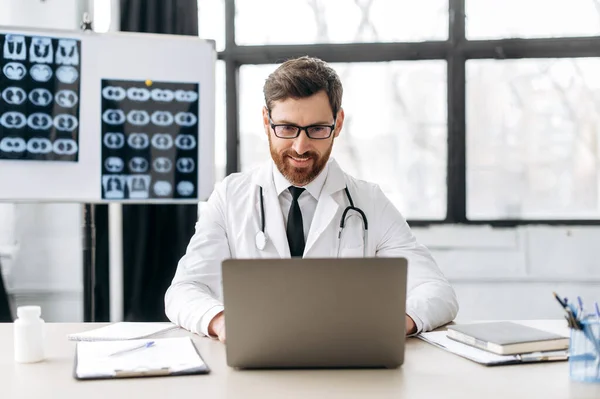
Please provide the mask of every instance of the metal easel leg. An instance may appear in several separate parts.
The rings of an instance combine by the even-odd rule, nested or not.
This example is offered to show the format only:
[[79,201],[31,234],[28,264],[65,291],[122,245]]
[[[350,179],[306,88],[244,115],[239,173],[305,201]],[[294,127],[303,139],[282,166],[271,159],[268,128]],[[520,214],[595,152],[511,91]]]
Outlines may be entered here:
[[118,203],[109,203],[109,285],[110,293],[109,297],[110,305],[110,321],[113,322],[123,321],[124,304],[123,267],[123,229],[122,204]]
[[83,277],[84,299],[84,322],[95,322],[95,314],[96,268],[95,260],[96,240],[95,213],[95,204],[84,204],[83,215]]

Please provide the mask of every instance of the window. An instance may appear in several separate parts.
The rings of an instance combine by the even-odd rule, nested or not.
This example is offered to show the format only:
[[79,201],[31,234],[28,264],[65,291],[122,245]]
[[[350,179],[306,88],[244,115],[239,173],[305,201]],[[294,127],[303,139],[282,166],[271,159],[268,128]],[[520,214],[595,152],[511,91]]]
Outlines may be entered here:
[[103,33],[107,32],[111,30],[112,18],[111,14],[112,10],[112,6],[111,1],[103,0],[93,0],[93,30],[96,32]]
[[237,0],[236,5],[236,43],[240,45],[335,43],[443,40],[447,38],[448,26],[448,0],[314,0]]
[[[420,219],[444,219],[446,212],[446,155],[447,151],[446,90],[445,61],[425,61],[413,62],[401,61],[397,62],[330,64],[337,70],[344,86],[343,108],[346,114],[344,129],[334,145],[332,155],[346,172],[358,178],[377,183],[405,217]],[[270,158],[267,138],[263,130],[261,111],[264,104],[262,89],[265,79],[278,65],[242,66],[240,70],[240,141],[242,170],[246,170]]]
[[467,62],[467,206],[469,219],[587,219],[600,217],[600,77],[597,72],[600,68],[600,58],[579,59],[511,60],[506,61],[476,60]]
[[216,68],[216,88],[215,99],[216,103],[215,116],[215,181],[218,182],[222,180],[226,174],[226,123],[225,74],[225,62],[221,61],[217,61]]
[[215,40],[217,51],[223,51],[225,48],[225,0],[198,0],[198,20],[199,38]]
[[600,78],[596,78],[600,65],[600,0],[426,0],[417,2],[406,0],[199,0],[199,4],[219,4],[221,16],[225,7],[235,7],[235,17],[220,25],[214,21],[205,21],[205,26],[216,25],[213,36],[224,37],[225,23],[235,30],[235,44],[219,54],[228,66],[226,79],[236,83],[227,104],[238,112],[237,123],[227,126],[227,137],[238,146],[239,155],[231,151],[227,172],[249,169],[269,157],[268,142],[262,126],[263,84],[269,73],[286,58],[306,54],[326,59],[339,73],[344,83],[344,106],[348,120],[332,154],[349,174],[379,184],[412,225],[434,223],[506,223],[600,224],[600,104]]
[[466,0],[466,19],[467,38],[472,39],[499,39],[507,37],[531,38],[548,37],[583,36],[600,35],[600,1],[594,0]]

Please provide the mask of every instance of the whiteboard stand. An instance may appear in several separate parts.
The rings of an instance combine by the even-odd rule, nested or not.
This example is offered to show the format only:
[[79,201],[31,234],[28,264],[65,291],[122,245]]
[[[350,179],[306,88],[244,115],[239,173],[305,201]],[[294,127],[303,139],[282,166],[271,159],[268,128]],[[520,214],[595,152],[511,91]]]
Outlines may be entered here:
[[84,322],[95,322],[95,310],[96,272],[96,261],[95,257],[96,247],[95,204],[84,204],[83,211],[83,268],[84,302]]
[[[95,205],[90,203],[84,204],[83,245],[83,261],[84,311],[84,322],[96,322],[96,308],[95,304],[96,290],[96,237],[95,214]],[[80,26],[82,31],[93,31],[92,21],[86,11],[82,18],[82,22]]]
[[[99,290],[98,277],[104,272],[96,262],[96,204],[109,204],[109,304],[111,320],[121,321],[124,317],[122,204],[197,204],[208,199],[214,187],[215,72],[217,54],[214,41],[188,36],[123,32],[99,34],[92,31],[92,21],[85,15],[80,29],[63,31],[0,26],[0,39],[16,34],[29,45],[35,37],[43,39],[35,46],[45,46],[49,37],[52,46],[79,46],[79,59],[48,63],[62,70],[60,78],[55,71],[53,79],[69,92],[78,81],[78,99],[63,99],[64,104],[74,103],[66,108],[80,107],[75,111],[66,114],[61,107],[49,109],[43,114],[52,120],[64,112],[67,117],[77,111],[77,151],[74,162],[24,162],[20,159],[1,158],[0,187],[10,186],[11,190],[0,190],[0,201],[21,202],[37,201],[79,203],[83,205],[82,233],[84,321],[98,321]],[[105,195],[110,178],[116,182],[109,191],[119,191],[134,181],[122,180],[140,174],[128,164],[105,163],[108,158],[129,159],[131,154],[116,151],[125,145],[124,132],[106,132],[106,125],[125,125],[117,122],[125,113],[139,124],[151,114],[157,119],[150,124],[155,129],[170,118],[178,117],[175,123],[183,128],[198,127],[197,132],[161,132],[127,133],[127,148],[140,149],[141,141],[128,142],[134,135],[168,135],[173,143],[164,138],[152,146],[160,151],[166,151],[174,145],[178,148],[177,160],[186,159],[167,190],[162,180],[155,175],[164,171],[155,170],[147,174],[151,179],[146,185],[154,190],[146,196],[122,197]],[[118,102],[119,91],[111,91],[115,87],[121,90],[135,89],[123,107],[108,104],[102,90],[111,87],[109,101]],[[150,84],[157,90],[156,98],[139,108],[133,108],[132,101],[140,101]],[[11,75],[26,73],[31,56],[16,60]],[[11,116],[11,120],[30,116],[28,111],[12,110],[19,118]],[[167,94],[178,91],[180,96],[172,105]],[[77,65],[91,65],[84,72],[66,63]],[[144,159],[151,164],[160,157],[146,155]],[[177,190],[172,199],[166,194],[168,190]],[[59,150],[65,151],[72,148],[63,143]],[[188,110],[183,103],[198,103]],[[167,168],[164,160],[156,168]],[[110,149],[105,156],[99,148]],[[35,90],[26,85],[21,91]],[[107,111],[107,123],[101,123]],[[175,167],[177,161],[167,157]],[[61,156],[73,155],[54,151]],[[145,180],[135,189],[139,192]],[[199,95],[190,97],[191,91]],[[110,140],[103,142],[109,133]],[[13,139],[11,151],[15,152]],[[174,141],[181,136],[179,144]],[[51,157],[42,160],[57,160]],[[6,113],[3,108],[0,117]]]
[[123,321],[124,306],[123,259],[123,228],[122,203],[110,203],[108,211],[109,223],[108,242],[109,248],[109,288],[110,322],[116,322]]

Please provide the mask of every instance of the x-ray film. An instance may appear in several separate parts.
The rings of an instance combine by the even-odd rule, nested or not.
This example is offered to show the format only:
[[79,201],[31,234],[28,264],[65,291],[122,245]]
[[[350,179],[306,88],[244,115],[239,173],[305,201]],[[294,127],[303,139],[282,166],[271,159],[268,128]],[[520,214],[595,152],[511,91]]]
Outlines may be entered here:
[[77,162],[79,151],[79,128],[80,64],[81,44],[78,39],[43,37],[18,34],[0,34],[0,160],[60,161]]
[[[199,110],[199,85],[195,83],[152,82],[144,80],[132,81],[107,79],[102,81],[100,91],[101,95],[102,157],[102,198],[108,200],[142,202],[152,200],[189,200],[198,198]],[[55,102],[59,103],[59,93],[55,93]]]
[[16,87],[6,87],[2,93],[2,98],[4,102],[10,105],[21,105],[27,98],[27,93],[22,88]]

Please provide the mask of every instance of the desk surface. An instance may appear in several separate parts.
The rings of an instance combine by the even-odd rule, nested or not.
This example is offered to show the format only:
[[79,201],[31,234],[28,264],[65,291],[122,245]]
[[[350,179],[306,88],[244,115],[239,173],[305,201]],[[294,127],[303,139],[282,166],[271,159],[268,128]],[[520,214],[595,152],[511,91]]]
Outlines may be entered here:
[[[226,398],[348,398],[440,398],[541,398],[548,399],[587,398],[600,399],[600,384],[570,382],[567,362],[546,363],[489,368],[459,357],[415,338],[408,338],[404,365],[394,370],[304,370],[238,371],[226,366],[224,345],[218,342],[194,335],[195,344],[212,371],[209,375],[93,381],[77,381],[72,377],[75,343],[66,339],[66,334],[95,328],[104,324],[47,324],[47,361],[35,364],[16,364],[13,360],[13,324],[0,324],[0,398],[34,398],[59,396],[64,399],[120,398],[133,394],[144,399],[182,397],[193,397],[213,399]],[[557,332],[568,333],[563,321],[536,321],[523,323]],[[171,331],[170,336],[190,335],[185,330]]]

